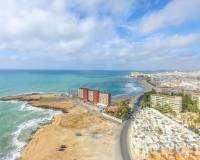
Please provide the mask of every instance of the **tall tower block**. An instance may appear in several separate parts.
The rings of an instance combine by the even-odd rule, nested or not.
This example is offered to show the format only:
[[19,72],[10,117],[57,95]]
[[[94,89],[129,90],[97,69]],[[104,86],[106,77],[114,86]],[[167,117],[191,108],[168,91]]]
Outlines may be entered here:
[[88,100],[88,90],[90,89],[86,88],[83,88],[83,101],[87,102]]
[[93,102],[94,104],[98,104],[99,102],[99,91],[97,90],[93,90]]

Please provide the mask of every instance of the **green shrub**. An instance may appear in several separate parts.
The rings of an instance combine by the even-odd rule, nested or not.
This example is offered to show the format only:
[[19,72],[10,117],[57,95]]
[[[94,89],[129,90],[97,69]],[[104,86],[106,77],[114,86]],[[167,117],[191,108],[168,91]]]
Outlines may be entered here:
[[169,106],[168,105],[162,106],[158,105],[154,108],[157,110],[161,112],[162,113],[168,113],[174,116],[176,116],[177,115],[175,111]]
[[197,101],[190,99],[192,98],[188,95],[184,95],[182,100],[183,110],[184,111],[195,112],[199,112],[197,105]]
[[140,104],[141,108],[148,107],[150,107],[151,103],[150,102],[151,94],[156,94],[156,93],[155,89],[151,89],[153,90],[149,92],[145,92],[142,97]]

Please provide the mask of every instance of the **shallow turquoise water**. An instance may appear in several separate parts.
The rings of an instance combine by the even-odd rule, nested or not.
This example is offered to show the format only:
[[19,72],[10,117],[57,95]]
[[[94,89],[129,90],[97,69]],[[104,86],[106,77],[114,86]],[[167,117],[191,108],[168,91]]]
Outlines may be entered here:
[[[127,78],[129,71],[18,71],[4,70],[0,72],[0,96],[12,95],[25,93],[40,92],[65,92],[76,91],[80,87],[86,87],[97,88],[101,90],[105,90],[111,92],[113,97],[114,96],[132,94],[137,93],[143,91],[143,88],[139,84],[134,81]],[[30,137],[31,133],[37,129],[40,126],[50,121],[53,115],[61,113],[56,111],[40,109],[29,106],[27,107],[25,103],[12,101],[13,102],[0,102],[0,160],[15,160],[19,155],[21,149],[25,144]]]
[[0,102],[0,155],[0,160],[14,160],[18,157],[22,147],[24,146],[27,141],[30,137],[31,133],[37,129],[40,125],[45,124],[50,121],[53,116],[53,115],[60,114],[60,112],[56,111],[42,109],[34,108],[31,106],[26,105],[25,103],[12,101],[10,102]]

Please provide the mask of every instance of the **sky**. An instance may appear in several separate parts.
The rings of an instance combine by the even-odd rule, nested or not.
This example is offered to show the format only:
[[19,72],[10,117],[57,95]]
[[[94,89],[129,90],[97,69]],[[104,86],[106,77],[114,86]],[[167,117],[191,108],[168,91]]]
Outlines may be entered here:
[[32,1],[28,0],[0,0],[0,69],[57,69],[110,70],[167,70],[171,69],[184,70],[196,70],[200,68],[200,0],[36,0]]

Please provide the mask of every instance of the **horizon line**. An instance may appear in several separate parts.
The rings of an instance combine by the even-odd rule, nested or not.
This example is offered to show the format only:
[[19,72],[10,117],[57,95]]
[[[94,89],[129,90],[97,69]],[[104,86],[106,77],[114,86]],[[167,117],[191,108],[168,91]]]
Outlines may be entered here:
[[31,69],[26,68],[28,69],[24,69],[8,68],[0,68],[0,71],[126,71],[135,72],[133,71],[138,72],[147,72],[162,71],[200,71],[200,70],[196,69],[156,69],[158,70],[154,69],[146,69],[148,70],[142,69],[37,69],[29,68]]

